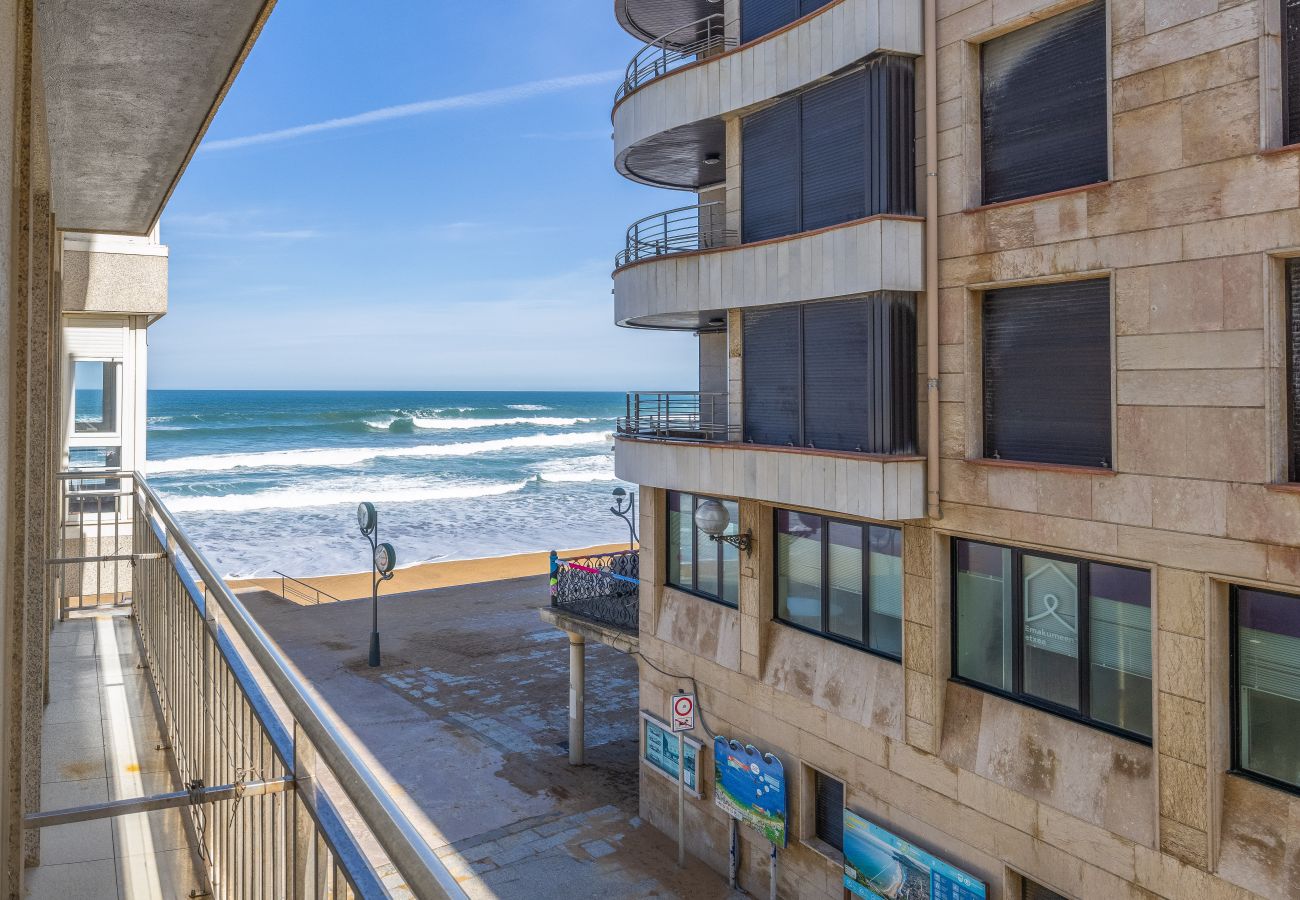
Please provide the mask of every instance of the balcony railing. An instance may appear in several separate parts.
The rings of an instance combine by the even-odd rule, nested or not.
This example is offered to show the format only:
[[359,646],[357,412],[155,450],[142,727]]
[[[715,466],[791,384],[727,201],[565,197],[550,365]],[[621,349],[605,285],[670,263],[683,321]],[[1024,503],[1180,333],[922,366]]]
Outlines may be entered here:
[[552,553],[550,574],[550,604],[553,608],[622,630],[634,632],[638,630],[639,590],[639,552],[630,550],[611,553],[563,559]]
[[625,78],[615,91],[615,106],[632,92],[650,82],[697,60],[736,47],[736,38],[727,38],[725,17],[720,13],[715,13],[674,29],[648,43],[632,58],[626,69]]
[[637,261],[673,253],[694,251],[729,246],[735,243],[736,232],[725,230],[725,204],[721,201],[711,201],[703,204],[677,208],[645,217],[632,224],[627,230],[624,249],[616,256],[615,269],[620,268]]
[[[35,827],[169,807],[188,810],[212,896],[313,898],[406,896],[463,898],[463,892],[391,794],[336,724],[332,715],[187,537],[147,481],[131,472],[60,473],[61,555],[52,560],[60,616],[71,607],[129,603],[168,739],[185,791],[29,816],[29,826]],[[379,875],[378,866],[395,865],[405,885],[392,894]],[[362,826],[355,834],[345,818]]]
[[624,416],[618,418],[616,426],[619,435],[689,441],[725,441],[739,439],[740,428],[729,426],[727,419],[728,396],[724,393],[676,392],[633,392],[626,395]]

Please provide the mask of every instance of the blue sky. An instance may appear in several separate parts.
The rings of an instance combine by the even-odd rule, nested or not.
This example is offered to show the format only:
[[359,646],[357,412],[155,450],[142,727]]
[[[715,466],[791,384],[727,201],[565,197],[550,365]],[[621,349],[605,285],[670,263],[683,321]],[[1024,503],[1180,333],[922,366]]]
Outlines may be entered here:
[[689,389],[695,382],[696,341],[690,334],[643,332],[614,327],[609,271],[628,222],[690,200],[680,193],[659,191],[623,180],[612,168],[609,111],[618,73],[640,45],[616,25],[610,0],[486,0],[462,5],[411,0],[373,4],[324,0],[281,0],[161,219],[163,241],[171,247],[170,313],[150,330],[150,385],[159,388],[402,389]]

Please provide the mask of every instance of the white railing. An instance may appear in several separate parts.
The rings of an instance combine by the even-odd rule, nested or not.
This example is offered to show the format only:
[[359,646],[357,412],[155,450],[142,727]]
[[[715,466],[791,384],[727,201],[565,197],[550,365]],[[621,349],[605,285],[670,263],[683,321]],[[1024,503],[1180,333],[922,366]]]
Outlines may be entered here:
[[617,87],[614,100],[615,106],[633,92],[649,82],[696,61],[736,47],[736,39],[727,37],[727,24],[722,13],[715,13],[679,27],[644,45],[627,65],[623,82]]
[[[60,615],[77,606],[130,605],[185,792],[29,816],[29,828],[179,805],[189,811],[213,897],[311,898],[408,896],[462,898],[466,896],[385,785],[335,723],[332,715],[189,539],[148,483],[132,472],[61,472],[61,547],[54,565]],[[390,862],[405,884],[391,892],[377,871]],[[350,808],[364,830],[354,834],[339,811]],[[101,576],[86,574],[94,566],[111,567]]]
[[626,395],[624,416],[617,418],[616,429],[619,435],[690,441],[724,441],[738,439],[739,429],[729,426],[727,419],[728,395],[723,393],[679,392],[631,392]]

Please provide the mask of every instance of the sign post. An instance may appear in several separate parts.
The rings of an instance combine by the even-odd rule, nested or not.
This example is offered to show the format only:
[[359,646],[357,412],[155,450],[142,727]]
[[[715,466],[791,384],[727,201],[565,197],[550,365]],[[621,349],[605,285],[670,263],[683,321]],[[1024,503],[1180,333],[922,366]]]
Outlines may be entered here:
[[682,869],[685,865],[685,732],[693,730],[695,722],[695,696],[691,694],[676,694],[671,698],[670,719],[671,730],[677,735],[678,759],[678,851],[677,866]]

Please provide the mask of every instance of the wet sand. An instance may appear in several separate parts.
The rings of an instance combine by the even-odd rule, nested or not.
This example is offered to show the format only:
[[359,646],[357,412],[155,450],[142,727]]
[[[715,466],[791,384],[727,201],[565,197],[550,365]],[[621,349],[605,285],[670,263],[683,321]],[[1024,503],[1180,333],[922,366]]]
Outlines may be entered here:
[[[391,580],[380,585],[380,594],[393,594],[437,588],[481,583],[549,573],[549,550],[496,557],[432,562],[398,569]],[[285,583],[285,598],[297,603],[312,604],[317,599],[313,589],[329,595],[320,597],[321,602],[369,597],[371,592],[371,572],[307,577]],[[258,587],[279,595],[281,591],[281,578],[277,577],[228,581],[232,589]],[[558,551],[563,558],[629,549],[625,542],[581,549]]]

